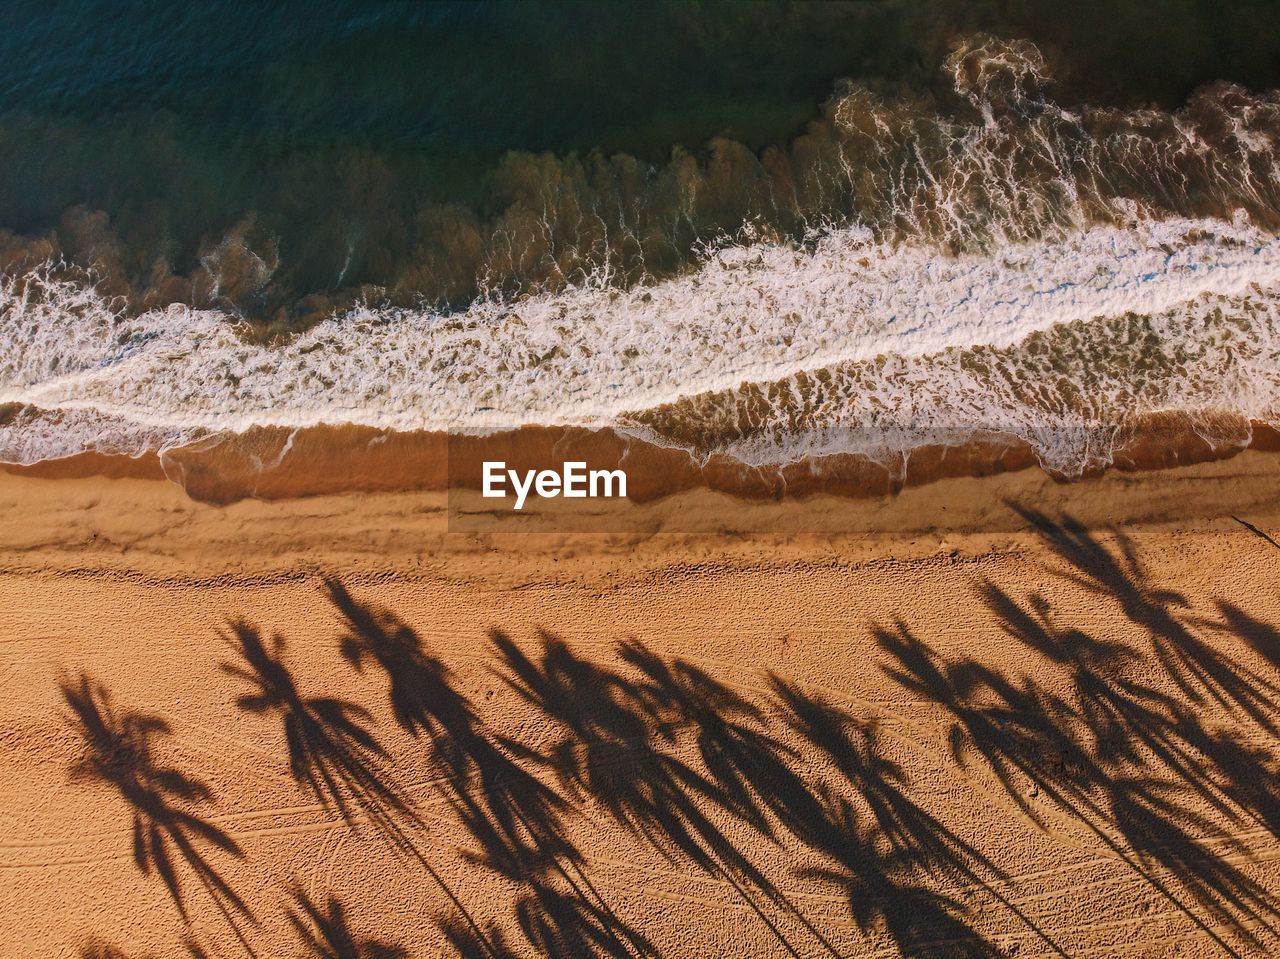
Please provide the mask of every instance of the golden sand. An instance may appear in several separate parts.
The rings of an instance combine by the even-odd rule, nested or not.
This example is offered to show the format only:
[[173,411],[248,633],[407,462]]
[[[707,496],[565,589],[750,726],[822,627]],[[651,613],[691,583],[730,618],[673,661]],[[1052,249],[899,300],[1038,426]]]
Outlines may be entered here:
[[1280,546],[1280,456],[1251,451],[1229,460],[1061,485],[1037,470],[938,481],[886,497],[748,503],[704,488],[620,509],[633,533],[571,533],[548,515],[495,516],[484,533],[448,533],[441,491],[354,493],[211,505],[160,479],[0,475],[0,630],[6,679],[0,699],[0,896],[7,956],[155,956],[306,955],[306,935],[402,947],[405,955],[856,956],[1269,956],[1280,952],[1276,725],[1280,720]]

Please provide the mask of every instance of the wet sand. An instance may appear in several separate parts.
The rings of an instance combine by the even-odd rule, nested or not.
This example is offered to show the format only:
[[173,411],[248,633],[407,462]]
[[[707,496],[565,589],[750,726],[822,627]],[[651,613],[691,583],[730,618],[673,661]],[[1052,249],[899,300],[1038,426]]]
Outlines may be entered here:
[[157,478],[0,476],[0,639],[3,643],[0,881],[4,956],[188,956],[184,939],[214,956],[305,954],[305,937],[379,941],[411,955],[908,956],[1271,956],[1280,949],[1276,727],[1280,720],[1280,546],[1280,456],[1251,450],[1227,460],[1060,484],[1035,469],[927,482],[896,495],[748,501],[701,487],[648,502],[613,504],[630,532],[575,532],[562,515],[495,513],[482,532],[449,533],[449,508],[485,508],[475,495],[426,490],[204,502]]
[[[304,427],[254,427],[241,433],[219,433],[175,447],[131,455],[91,452],[24,465],[0,463],[0,471],[22,476],[62,479],[90,477],[168,479],[200,502],[226,504],[249,498],[273,500],[352,492],[475,491],[482,488],[485,461],[499,461],[520,472],[559,468],[568,460],[581,460],[591,469],[625,471],[629,500],[644,504],[691,490],[705,490],[753,501],[827,496],[866,499],[958,477],[982,477],[1035,469],[1040,461],[1030,443],[1000,431],[972,431],[965,439],[903,441],[902,451],[875,455],[847,453],[809,457],[783,463],[749,464],[725,453],[704,450],[688,437],[667,446],[609,428],[529,426],[481,433],[400,431],[347,424]],[[1280,451],[1280,432],[1263,422],[1223,416],[1214,427],[1215,439],[1205,439],[1204,424],[1177,413],[1151,414],[1115,432],[1107,446],[1100,431],[1085,447],[1098,447],[1075,472],[1057,479],[1167,468],[1229,458],[1245,450]],[[859,449],[861,436],[845,436],[849,449]]]

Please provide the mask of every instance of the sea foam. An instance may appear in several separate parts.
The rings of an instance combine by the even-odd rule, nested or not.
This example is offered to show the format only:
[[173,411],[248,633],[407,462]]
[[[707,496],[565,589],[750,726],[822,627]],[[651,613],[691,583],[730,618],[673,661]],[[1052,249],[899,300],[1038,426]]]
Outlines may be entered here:
[[[1049,328],[1131,316],[1160,317],[1169,350],[1211,332],[1205,316],[1215,303],[1266,302],[1265,311],[1239,310],[1240,322],[1269,338],[1273,291],[1280,289],[1280,239],[1243,221],[1178,218],[1092,226],[1052,239],[1004,246],[992,253],[951,255],[926,244],[876,242],[864,229],[833,230],[804,248],[770,243],[738,244],[715,251],[694,273],[627,292],[597,285],[505,303],[484,300],[459,313],[360,309],[325,321],[277,346],[244,341],[228,315],[182,307],[127,316],[89,287],[44,274],[0,287],[0,403],[41,410],[40,416],[12,417],[0,441],[0,457],[24,463],[92,448],[131,451],[179,443],[211,432],[343,422],[399,430],[501,429],[523,425],[646,426],[644,412],[691,398],[873,361],[910,366],[913,375],[883,378],[827,400],[824,423],[809,409],[804,429],[871,427],[876,409],[898,409],[899,427],[947,422],[949,428],[1019,422],[1016,396],[999,397],[998,377],[986,380],[989,402],[980,409],[951,402],[964,373],[954,351],[1008,349]],[[740,455],[800,457],[819,450],[796,435],[789,443],[772,442],[753,452],[737,442]],[[1089,357],[1076,345],[1060,359],[1089,370]],[[1055,406],[1022,403],[1023,414],[1050,417]],[[1122,405],[1123,382],[1096,388]],[[1269,403],[1253,399],[1240,410],[1253,414]],[[1166,363],[1165,376],[1194,375]],[[884,397],[892,389],[909,391],[895,400]]]
[[[263,344],[244,334],[214,259],[208,259],[212,299],[232,311],[179,305],[137,313],[52,265],[0,279],[0,460],[22,464],[91,450],[135,454],[256,428],[347,424],[401,431],[498,431],[527,425],[609,427],[706,458],[720,452],[759,465],[852,451],[884,460],[927,442],[956,442],[983,430],[1019,436],[1054,470],[1070,475],[1107,461],[1120,433],[1149,413],[1178,413],[1209,434],[1226,422],[1274,421],[1277,402],[1276,297],[1280,287],[1280,100],[1220,83],[1197,93],[1180,112],[1062,109],[1046,97],[1045,59],[1029,43],[974,37],[958,44],[945,65],[968,115],[943,116],[923,101],[846,88],[788,152],[672,166],[656,177],[661,204],[573,194],[552,176],[493,238],[504,262],[480,258],[492,291],[457,311],[370,305],[343,311],[279,342]],[[728,239],[706,244],[698,210],[749,186],[753,205],[774,217],[747,218]],[[674,275],[649,272],[645,251],[673,249],[686,266]],[[510,273],[514,263],[533,271],[522,279]]]

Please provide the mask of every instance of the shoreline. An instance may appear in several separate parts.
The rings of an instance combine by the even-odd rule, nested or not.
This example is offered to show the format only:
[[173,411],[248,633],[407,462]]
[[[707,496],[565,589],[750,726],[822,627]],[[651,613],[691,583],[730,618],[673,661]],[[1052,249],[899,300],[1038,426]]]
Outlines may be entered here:
[[[429,576],[503,582],[557,580],[569,575],[627,576],[633,568],[732,562],[749,555],[776,564],[838,558],[840,562],[917,561],[949,556],[974,557],[1022,548],[1027,525],[1018,508],[1074,517],[1091,527],[1210,530],[1214,535],[1245,533],[1235,516],[1265,528],[1280,528],[1280,456],[1248,449],[1232,458],[1145,472],[1113,472],[1072,483],[1059,483],[1038,469],[980,477],[952,477],[885,496],[852,498],[821,494],[799,499],[745,501],[710,489],[692,489],[643,504],[614,499],[585,514],[555,508],[565,501],[540,501],[520,513],[494,508],[477,493],[426,491],[332,493],[286,499],[243,499],[223,506],[195,500],[168,480],[91,476],[53,480],[0,472],[0,511],[23,520],[0,528],[0,571],[116,572],[201,582],[212,576],[274,577],[329,568],[362,571],[366,575]],[[460,512],[467,515],[465,528],[454,522]]]
[[0,463],[0,473],[44,479],[117,479],[168,480],[198,502],[226,505],[244,499],[274,500],[351,493],[479,491],[484,462],[501,460],[517,471],[557,469],[568,460],[583,460],[590,469],[625,470],[629,501],[644,504],[696,489],[724,493],[742,501],[782,501],[824,496],[858,499],[881,497],[948,479],[988,477],[1033,469],[1060,482],[1077,482],[1113,472],[1148,472],[1232,458],[1244,451],[1280,452],[1280,431],[1261,421],[1230,423],[1225,441],[1212,444],[1182,415],[1149,416],[1123,434],[1106,463],[1093,464],[1078,477],[1062,477],[1043,467],[1029,443],[1007,434],[987,430],[958,445],[924,444],[880,460],[856,452],[818,456],[783,464],[750,465],[723,454],[711,454],[701,462],[685,449],[657,445],[608,428],[530,426],[480,435],[425,431],[403,432],[351,425],[323,425],[304,428],[258,427],[239,434],[219,434],[173,449],[130,456],[92,451],[26,465]]

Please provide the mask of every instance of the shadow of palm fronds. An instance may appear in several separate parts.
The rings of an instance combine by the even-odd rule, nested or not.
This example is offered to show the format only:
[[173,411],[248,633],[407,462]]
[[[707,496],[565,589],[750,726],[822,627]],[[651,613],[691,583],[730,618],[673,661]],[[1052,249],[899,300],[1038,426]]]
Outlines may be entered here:
[[[522,931],[534,946],[561,955],[653,956],[652,947],[611,910],[582,868],[582,854],[569,839],[562,819],[572,808],[566,798],[524,767],[520,744],[490,733],[444,661],[429,653],[416,631],[393,613],[356,601],[339,581],[330,579],[323,586],[346,628],[338,643],[341,654],[358,672],[375,663],[387,676],[389,701],[399,726],[416,738],[426,738],[443,774],[440,786],[456,818],[479,848],[464,850],[463,856],[525,889],[517,904]],[[461,955],[502,956],[510,951],[497,930],[486,931],[458,904],[467,927],[441,925]]]
[[834,786],[819,786],[810,798],[798,793],[787,798],[793,809],[785,818],[796,835],[827,856],[833,865],[810,868],[805,874],[844,886],[854,918],[863,929],[880,926],[893,938],[904,955],[974,957],[1005,954],[971,925],[980,908],[966,897],[949,897],[931,886],[942,878],[961,888],[981,889],[1035,934],[1053,954],[1063,955],[1061,948],[1005,892],[1009,877],[992,860],[913,799],[906,770],[884,754],[880,725],[857,717],[774,676],[772,682],[782,722],[796,735],[819,750],[840,777]]
[[[143,955],[128,953],[108,943],[103,942],[95,938],[79,948],[77,955],[78,959],[154,959],[151,953]],[[212,959],[209,953],[204,950],[192,937],[188,936],[183,938],[181,945],[189,959]]]
[[483,929],[469,923],[460,923],[450,917],[438,919],[437,924],[448,944],[459,959],[517,959],[521,954],[509,945],[503,932],[496,924],[488,923]]
[[[575,798],[591,799],[632,834],[642,838],[672,862],[684,860],[729,884],[787,954],[799,955],[794,945],[758,902],[753,890],[791,913],[830,952],[834,952],[821,935],[717,823],[713,813],[718,809],[752,825],[766,838],[772,838],[758,795],[764,783],[779,779],[776,746],[751,726],[755,708],[689,664],[664,662],[638,643],[620,645],[619,655],[645,675],[640,683],[576,655],[562,639],[541,630],[539,655],[535,659],[496,629],[489,634],[506,667],[504,679],[520,698],[554,723],[559,739],[546,751],[525,749],[521,755],[550,769]],[[708,770],[702,772],[676,755],[680,732],[693,731]]]
[[292,897],[295,902],[288,915],[289,921],[306,950],[306,956],[318,959],[409,959],[410,953],[402,947],[376,938],[358,935],[350,926],[345,906],[337,898],[329,897],[322,907],[315,904],[300,890],[293,890]]
[[[1128,620],[1143,628],[1151,649],[1097,637],[1059,621],[1046,595],[1035,593],[1021,601],[989,582],[979,587],[979,595],[1006,634],[1035,656],[1036,672],[1006,673],[966,656],[945,658],[897,622],[895,630],[876,630],[876,639],[893,660],[882,668],[900,685],[950,713],[952,755],[962,766],[977,753],[1014,801],[1036,820],[1054,807],[1085,825],[1101,845],[1132,867],[1148,887],[1191,921],[1227,955],[1239,954],[1224,937],[1231,935],[1256,948],[1280,916],[1273,895],[1238,865],[1250,852],[1208,812],[1237,823],[1258,822],[1272,829],[1280,819],[1280,794],[1273,785],[1277,763],[1266,751],[1249,742],[1248,728],[1269,735],[1275,730],[1274,683],[1193,634],[1168,607],[1188,605],[1180,596],[1156,589],[1148,581],[1133,544],[1121,537],[1114,553],[1070,516],[1060,522],[1020,509],[1072,569],[1063,574],[1074,584],[1115,601]],[[1265,631],[1231,607],[1221,607],[1228,626],[1251,642]],[[1214,703],[1229,720],[1225,727],[1207,712]]]
[[82,673],[77,680],[63,679],[59,686],[70,711],[66,721],[84,743],[86,753],[72,765],[72,781],[104,783],[114,788],[128,806],[132,819],[132,848],[134,863],[145,876],[158,875],[183,918],[188,917],[177,866],[185,864],[228,918],[228,906],[247,917],[251,911],[207,859],[202,845],[241,859],[244,855],[232,837],[190,809],[214,804],[214,795],[207,785],[173,767],[162,764],[155,754],[156,741],[172,734],[168,722],[155,714],[117,710],[106,687]]
[[310,697],[302,694],[284,660],[287,643],[281,635],[274,636],[269,648],[257,629],[243,622],[235,622],[224,640],[238,655],[238,661],[222,663],[223,671],[252,687],[235,701],[247,713],[278,718],[282,727],[292,777],[308,789],[324,807],[336,810],[346,823],[356,825],[356,812],[363,813],[379,831],[400,846],[409,843],[402,821],[416,825],[416,817],[408,802],[384,779],[379,767],[385,753],[368,727],[371,716],[364,708],[336,697]]
[[768,837],[772,829],[765,814],[778,794],[796,785],[790,763],[797,757],[764,731],[762,710],[697,666],[680,659],[664,660],[642,643],[632,640],[619,647],[621,659],[638,670],[642,677],[630,691],[658,729],[667,730],[669,736],[677,729],[686,730],[693,736],[704,768],[715,789],[715,799],[718,804]]
[[651,943],[637,931],[622,923],[603,901],[592,902],[577,889],[561,890],[552,885],[546,876],[534,876],[527,884],[528,892],[515,903],[517,921],[525,938],[539,955],[609,959],[659,959]]
[[489,735],[468,698],[457,689],[453,674],[444,662],[428,653],[417,633],[393,614],[356,602],[338,580],[326,580],[325,588],[348,628],[338,642],[343,657],[360,672],[369,661],[382,668],[390,684],[388,697],[398,724],[416,738],[426,736],[444,772],[451,806],[482,846],[487,865],[514,877],[559,854],[572,860],[580,857],[565,841],[560,819],[567,808],[566,800],[510,758],[503,742]]
[[1032,525],[1054,553],[1068,565],[1060,575],[1084,589],[1116,601],[1128,619],[1148,632],[1153,654],[1182,693],[1194,703],[1212,703],[1243,714],[1273,735],[1280,732],[1280,685],[1273,679],[1246,667],[1204,641],[1171,611],[1188,608],[1188,600],[1181,594],[1153,586],[1131,540],[1117,532],[1115,549],[1110,549],[1081,522],[1068,514],[1056,520],[1034,509],[1013,505],[1015,512]]
[[339,639],[339,650],[344,659],[360,673],[370,661],[382,668],[390,684],[388,697],[396,722],[413,736],[430,735],[441,726],[455,729],[475,722],[453,692],[447,667],[436,658],[429,656],[416,632],[392,613],[365,605],[354,599],[340,581],[331,578],[324,581],[324,590],[344,621],[346,630]]

